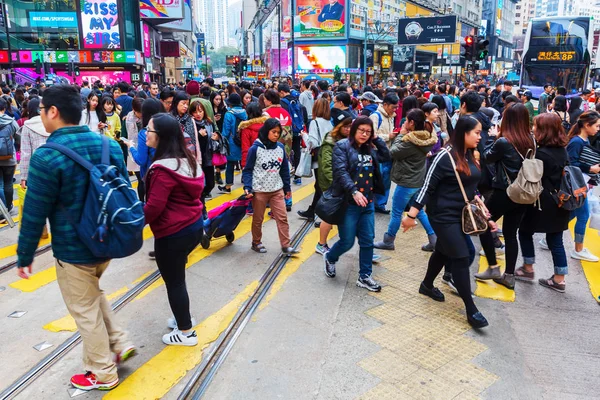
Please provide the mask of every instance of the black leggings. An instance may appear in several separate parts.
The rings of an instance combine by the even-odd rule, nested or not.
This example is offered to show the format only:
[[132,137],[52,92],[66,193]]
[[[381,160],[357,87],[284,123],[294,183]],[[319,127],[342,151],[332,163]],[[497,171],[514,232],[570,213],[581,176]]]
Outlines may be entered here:
[[[505,241],[506,267],[505,273],[514,274],[519,248],[517,237],[517,233],[522,221],[528,206],[514,203],[508,196],[505,190],[495,188],[493,194],[486,204],[491,214],[491,219],[496,221],[501,217],[503,217],[502,229]],[[484,234],[480,235],[480,240],[485,253],[488,265],[497,265],[493,234],[488,230]]]
[[470,267],[469,257],[457,258],[451,258],[444,255],[436,249],[430,257],[425,278],[423,282],[430,289],[434,287],[434,281],[445,265],[451,270],[454,284],[465,305],[467,315],[472,315],[478,311],[471,294]]
[[138,184],[137,189],[138,196],[140,200],[140,201],[144,202],[145,200],[145,184],[140,172],[139,171],[135,171],[134,173],[137,179]]
[[321,197],[323,192],[322,191],[318,183],[318,168],[317,168],[313,170],[315,179],[314,185],[315,191],[312,202],[311,206],[309,208],[313,210],[314,211],[316,207],[317,203]]
[[196,232],[178,237],[168,237],[155,239],[155,255],[158,268],[165,283],[168,294],[169,304],[177,322],[177,325],[180,330],[188,330],[192,328],[191,318],[189,308],[189,299],[185,279],[185,268],[189,254],[199,243],[203,234],[203,230],[201,229]]
[[202,169],[204,174],[205,180],[205,184],[202,195],[202,200],[204,204],[204,199],[207,195],[211,193],[215,186],[215,170],[214,166],[202,166]]
[[293,159],[294,168],[297,168],[300,160],[301,153],[301,149],[302,137],[299,135],[293,137],[292,145]]

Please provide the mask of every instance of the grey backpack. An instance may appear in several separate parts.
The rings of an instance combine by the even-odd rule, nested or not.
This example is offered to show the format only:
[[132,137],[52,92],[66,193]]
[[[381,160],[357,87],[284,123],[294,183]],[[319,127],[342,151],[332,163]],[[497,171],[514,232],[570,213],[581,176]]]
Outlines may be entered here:
[[[537,202],[539,206],[539,197],[543,189],[541,180],[543,175],[543,162],[535,158],[535,150],[530,149],[524,157],[517,151],[523,160],[522,165],[514,182],[511,182],[507,172],[505,171],[509,185],[506,191],[508,196],[514,203],[531,205]],[[534,147],[536,145],[534,140]]]
[[559,208],[571,211],[581,207],[584,203],[587,196],[587,186],[583,175],[579,167],[566,165],[563,170],[559,189],[551,193]]

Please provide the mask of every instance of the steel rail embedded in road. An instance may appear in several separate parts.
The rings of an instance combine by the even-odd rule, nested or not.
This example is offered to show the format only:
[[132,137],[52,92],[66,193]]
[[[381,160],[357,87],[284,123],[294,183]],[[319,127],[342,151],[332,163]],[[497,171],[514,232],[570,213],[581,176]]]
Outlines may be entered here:
[[[17,265],[17,260],[14,260],[4,265],[0,266],[0,274],[1,274],[13,268]],[[51,244],[47,244],[35,250],[34,256],[37,256],[45,253],[51,250]]]
[[[257,287],[251,296],[238,311],[234,318],[215,344],[203,363],[199,365],[190,380],[186,385],[177,400],[201,399],[217,371],[224,361],[238,338],[261,302],[268,292],[276,278],[277,278],[285,265],[290,258],[280,253],[261,278]],[[302,242],[312,227],[314,221],[308,220],[295,232],[290,245],[295,248]]]
[[[0,400],[6,400],[11,399],[28,386],[55,363],[63,357],[81,341],[81,334],[77,332],[64,342],[27,372],[14,382],[0,394]],[[127,292],[112,305],[112,308],[115,312],[119,310],[160,277],[160,272],[157,270],[150,275]]]

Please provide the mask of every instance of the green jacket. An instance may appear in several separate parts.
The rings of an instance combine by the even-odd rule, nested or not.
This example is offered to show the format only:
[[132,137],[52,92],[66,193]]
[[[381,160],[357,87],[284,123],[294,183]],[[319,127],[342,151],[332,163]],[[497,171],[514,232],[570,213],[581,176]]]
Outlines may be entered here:
[[214,112],[213,107],[210,101],[199,97],[197,96],[192,96],[190,100],[190,104],[196,101],[200,101],[204,107],[206,111],[207,116],[211,121],[215,122],[214,116]]
[[393,165],[391,173],[391,180],[399,186],[410,188],[420,188],[423,184],[426,172],[426,163],[427,155],[438,141],[435,131],[431,133],[425,130],[421,131],[413,131],[401,136],[396,137],[391,147],[390,152],[393,161]]
[[524,103],[524,105],[527,109],[529,113],[529,122],[531,128],[533,125],[534,112],[534,108],[532,102],[530,101],[528,101]]
[[320,189],[323,191],[327,190],[331,185],[333,180],[333,175],[332,160],[333,150],[336,142],[329,132],[323,140],[318,152],[318,174],[317,179]]

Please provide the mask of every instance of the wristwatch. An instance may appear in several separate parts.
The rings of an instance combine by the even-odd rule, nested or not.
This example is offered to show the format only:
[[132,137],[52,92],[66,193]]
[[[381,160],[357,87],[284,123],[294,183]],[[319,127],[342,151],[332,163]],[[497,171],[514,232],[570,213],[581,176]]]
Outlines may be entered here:
[[358,193],[360,192],[358,190],[354,190],[352,193],[352,197],[353,196]]
[[410,215],[407,213],[406,216],[411,219],[416,220],[416,217],[414,217]]

